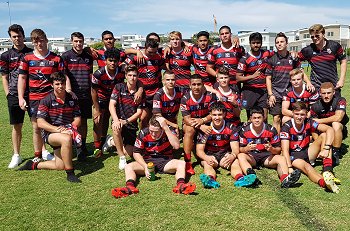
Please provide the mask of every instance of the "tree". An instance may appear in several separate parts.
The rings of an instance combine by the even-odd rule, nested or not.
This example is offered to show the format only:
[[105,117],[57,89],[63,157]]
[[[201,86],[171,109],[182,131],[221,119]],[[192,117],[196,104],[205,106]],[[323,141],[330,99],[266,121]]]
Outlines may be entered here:
[[[99,42],[92,44],[89,46],[97,50],[99,49],[103,49],[104,47],[104,46],[103,42]],[[121,49],[122,48],[122,44],[120,43],[115,43],[115,48]]]

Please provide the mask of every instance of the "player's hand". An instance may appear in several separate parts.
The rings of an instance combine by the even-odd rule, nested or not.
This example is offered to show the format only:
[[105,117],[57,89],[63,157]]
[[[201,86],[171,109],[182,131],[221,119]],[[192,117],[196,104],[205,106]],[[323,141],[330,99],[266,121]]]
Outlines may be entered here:
[[220,93],[218,92],[219,91],[215,92],[215,94],[217,98],[218,101],[222,101],[222,97]]
[[315,90],[315,87],[310,83],[312,82],[308,82],[307,81],[306,86],[307,91],[312,92],[316,91]]
[[61,133],[67,130],[67,128],[63,126],[58,126],[56,129],[58,133]]
[[28,106],[27,105],[26,100],[19,98],[19,105],[22,110],[27,111]]
[[111,124],[112,130],[117,132],[118,131],[122,128],[122,125],[120,121],[118,119],[117,121],[113,121],[112,126]]
[[232,41],[233,47],[238,48],[239,48],[240,44],[239,39],[236,35],[236,37],[233,37],[231,41]]
[[151,176],[147,166],[146,166],[144,171],[145,175],[146,178],[149,179],[151,178]]
[[98,58],[98,54],[99,55],[97,50],[91,47],[87,47],[83,49],[95,60]]
[[255,78],[256,78],[261,75],[261,70],[262,69],[258,68],[253,75],[254,77]]
[[67,91],[72,97],[74,100],[77,100],[78,98],[74,92],[72,91]]
[[137,105],[138,104],[140,103],[142,99],[142,95],[143,91],[137,90],[139,91],[135,92],[134,97],[134,101]]
[[206,134],[207,135],[209,135],[211,133],[212,129],[212,127],[207,125],[202,125],[201,127],[200,125],[200,130]]
[[140,64],[144,64],[145,63],[145,59],[143,53],[139,50],[137,50],[137,63]]
[[251,151],[256,150],[256,144],[253,144],[253,141],[249,142],[247,145],[248,151]]
[[335,89],[341,89],[344,85],[344,81],[340,80],[339,80],[336,85]]
[[98,110],[95,109],[93,115],[93,120],[95,124],[101,123],[100,122],[100,118],[102,113]]
[[167,46],[167,47],[164,48],[163,53],[163,58],[165,59],[171,52],[171,48]]
[[156,119],[159,123],[162,128],[164,128],[164,126],[168,126],[166,122],[166,119],[164,117],[160,116],[159,115]]
[[215,157],[213,156],[207,156],[205,162],[206,160],[207,164],[213,167],[217,166],[218,164],[218,163]]
[[267,144],[264,144],[265,149],[268,151],[270,151],[272,147],[269,141]]
[[321,158],[327,158],[329,154],[330,150],[326,150],[324,149],[319,153],[318,157]]
[[275,105],[276,101],[276,97],[274,95],[270,95],[272,96],[269,96],[268,102],[270,107],[273,107]]
[[232,164],[236,157],[236,155],[232,153],[233,154],[229,153],[226,153],[224,157],[222,159],[223,163],[222,161],[222,166],[227,169],[229,169],[229,168]]
[[186,44],[183,49],[185,53],[186,54],[191,52],[191,50]]

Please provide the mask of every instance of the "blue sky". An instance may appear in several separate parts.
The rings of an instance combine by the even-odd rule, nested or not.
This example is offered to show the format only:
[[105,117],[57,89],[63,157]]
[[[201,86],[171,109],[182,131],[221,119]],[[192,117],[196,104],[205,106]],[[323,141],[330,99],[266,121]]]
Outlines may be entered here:
[[[107,29],[112,31],[115,35],[128,34],[140,34],[145,36],[148,32],[167,33],[177,29],[186,38],[201,30],[213,31],[213,14],[217,17],[218,27],[222,25],[229,25],[234,33],[241,30],[263,31],[263,30],[279,32],[308,27],[314,23],[329,24],[335,23],[350,24],[350,1],[321,0],[313,1],[297,0],[289,1],[265,0],[261,1],[253,0],[242,1],[228,0],[161,0],[134,1],[116,0],[112,1],[64,0],[57,1],[53,0],[10,0],[11,21],[22,25],[28,36],[33,28],[42,28],[49,37],[69,37],[73,31],[80,31],[87,37],[100,37],[101,32]],[[9,24],[8,4],[3,0],[0,3],[0,37],[7,37],[7,31]]]

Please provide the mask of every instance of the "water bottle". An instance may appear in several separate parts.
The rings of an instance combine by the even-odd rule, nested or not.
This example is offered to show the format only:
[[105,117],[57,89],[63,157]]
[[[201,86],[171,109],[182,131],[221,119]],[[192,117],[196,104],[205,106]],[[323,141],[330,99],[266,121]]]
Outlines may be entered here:
[[155,169],[154,164],[153,162],[149,162],[147,165],[148,170],[150,174],[150,179],[148,180],[152,181],[155,181]]

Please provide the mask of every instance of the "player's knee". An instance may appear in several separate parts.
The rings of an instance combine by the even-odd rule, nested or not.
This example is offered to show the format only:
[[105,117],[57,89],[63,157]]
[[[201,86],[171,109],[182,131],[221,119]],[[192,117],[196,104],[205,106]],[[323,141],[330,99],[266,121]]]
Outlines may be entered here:
[[195,129],[193,127],[187,126],[186,126],[184,130],[184,136],[192,136],[190,137],[194,136],[195,132]]
[[337,122],[333,122],[332,125],[333,128],[335,132],[342,132],[343,126],[341,123]]

